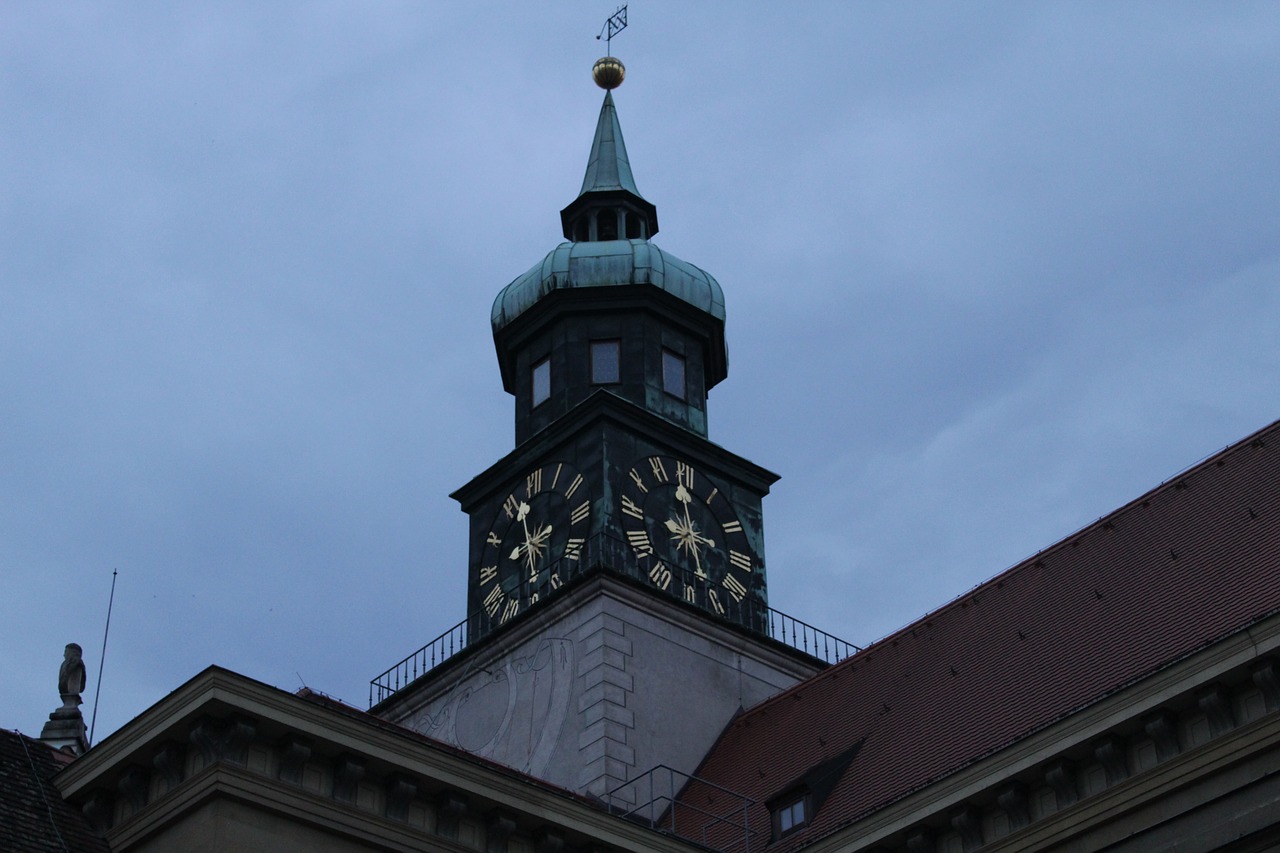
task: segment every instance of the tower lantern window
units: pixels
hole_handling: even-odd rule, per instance
[[[663,388],[665,392],[683,400],[687,398],[686,384],[685,357],[664,348],[662,352],[662,366]]]
[[[617,384],[620,380],[620,341],[616,340],[605,340],[593,341],[590,346],[591,374],[593,384]]]
[[[616,210],[606,209],[598,212],[597,217],[597,225],[598,239],[602,241],[614,240],[618,239],[618,214]]]
[[[550,398],[550,358],[544,358],[533,366],[531,379],[532,383],[532,405],[536,407]]]

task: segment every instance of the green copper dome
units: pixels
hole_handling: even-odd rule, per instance
[[[635,284],[651,284],[724,322],[726,316],[723,292],[715,278],[696,266],[682,260],[642,239],[570,243],[561,243],[538,264],[506,286],[498,295],[493,305],[491,319],[495,331],[504,327],[553,290]]]
[[[721,322],[725,320],[724,294],[712,275],[647,242],[658,231],[656,208],[640,195],[633,176],[611,92],[605,93],[580,194],[561,213],[565,242],[553,249],[541,262],[506,286],[497,296],[490,316],[495,333],[533,306],[541,298],[555,290],[642,284],[652,285],[705,312]]]

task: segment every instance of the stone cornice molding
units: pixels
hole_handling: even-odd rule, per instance
[[[1185,698],[1232,670],[1251,665],[1256,660],[1280,648],[1280,615],[1273,615],[1103,698],[1026,737],[852,823],[847,827],[805,846],[806,853],[844,853],[871,848],[937,814],[960,808],[965,802],[1018,775],[1025,773],[1108,733],[1119,724],[1142,717],[1174,699]],[[1122,784],[1138,784],[1165,765],[1161,765]],[[1039,820],[1022,833],[1039,826]],[[1214,748],[1217,738],[1205,747]]]
[[[430,781],[432,788],[454,790],[469,796],[481,811],[498,809],[523,818],[525,827],[549,825],[590,837],[616,850],[689,852],[690,845],[616,818],[586,799],[393,726],[356,710],[349,712],[302,698],[214,666],[193,678],[59,774],[54,781],[67,800],[83,803],[108,786],[113,788],[127,769],[143,759],[148,762],[168,739],[178,739],[205,718],[254,720],[259,744],[275,750],[287,732],[310,739],[317,755],[358,755],[367,763],[372,778],[394,773]],[[382,813],[351,806],[230,761],[216,760],[169,791],[156,797],[110,831],[114,846],[154,831],[205,796],[232,795],[328,826],[321,813],[330,812],[340,819],[333,826],[356,825],[364,832],[403,834],[419,840],[405,849],[441,849],[424,845],[423,838],[438,846],[443,839],[387,818]]]

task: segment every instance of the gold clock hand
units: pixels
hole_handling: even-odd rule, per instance
[[[707,576],[701,567],[699,550],[696,544],[696,534],[690,531],[695,540],[690,543],[689,549],[695,560],[695,574],[698,578],[705,579]]]
[[[526,558],[526,564],[531,568],[536,558],[533,554],[533,542],[529,532],[527,518],[531,509],[528,503],[522,501],[518,504],[517,517],[521,522],[525,538],[525,542],[512,551],[511,559],[518,560],[522,550]]]

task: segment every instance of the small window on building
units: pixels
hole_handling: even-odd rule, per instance
[[[536,407],[550,398],[550,358],[545,358],[535,364],[532,370],[532,405]]]
[[[782,799],[772,806],[772,819],[775,838],[780,838],[804,826],[809,819],[808,810],[809,797],[807,792],[802,792]]]
[[[617,384],[620,380],[620,342],[616,340],[591,341],[590,350],[592,383],[597,385],[606,384]]]
[[[684,357],[664,348],[662,353],[663,387],[665,392],[681,399],[686,399],[686,388],[685,361]]]
[[[631,212],[627,212],[625,217],[626,227],[626,235],[628,239],[644,239],[643,226],[640,217]]]

